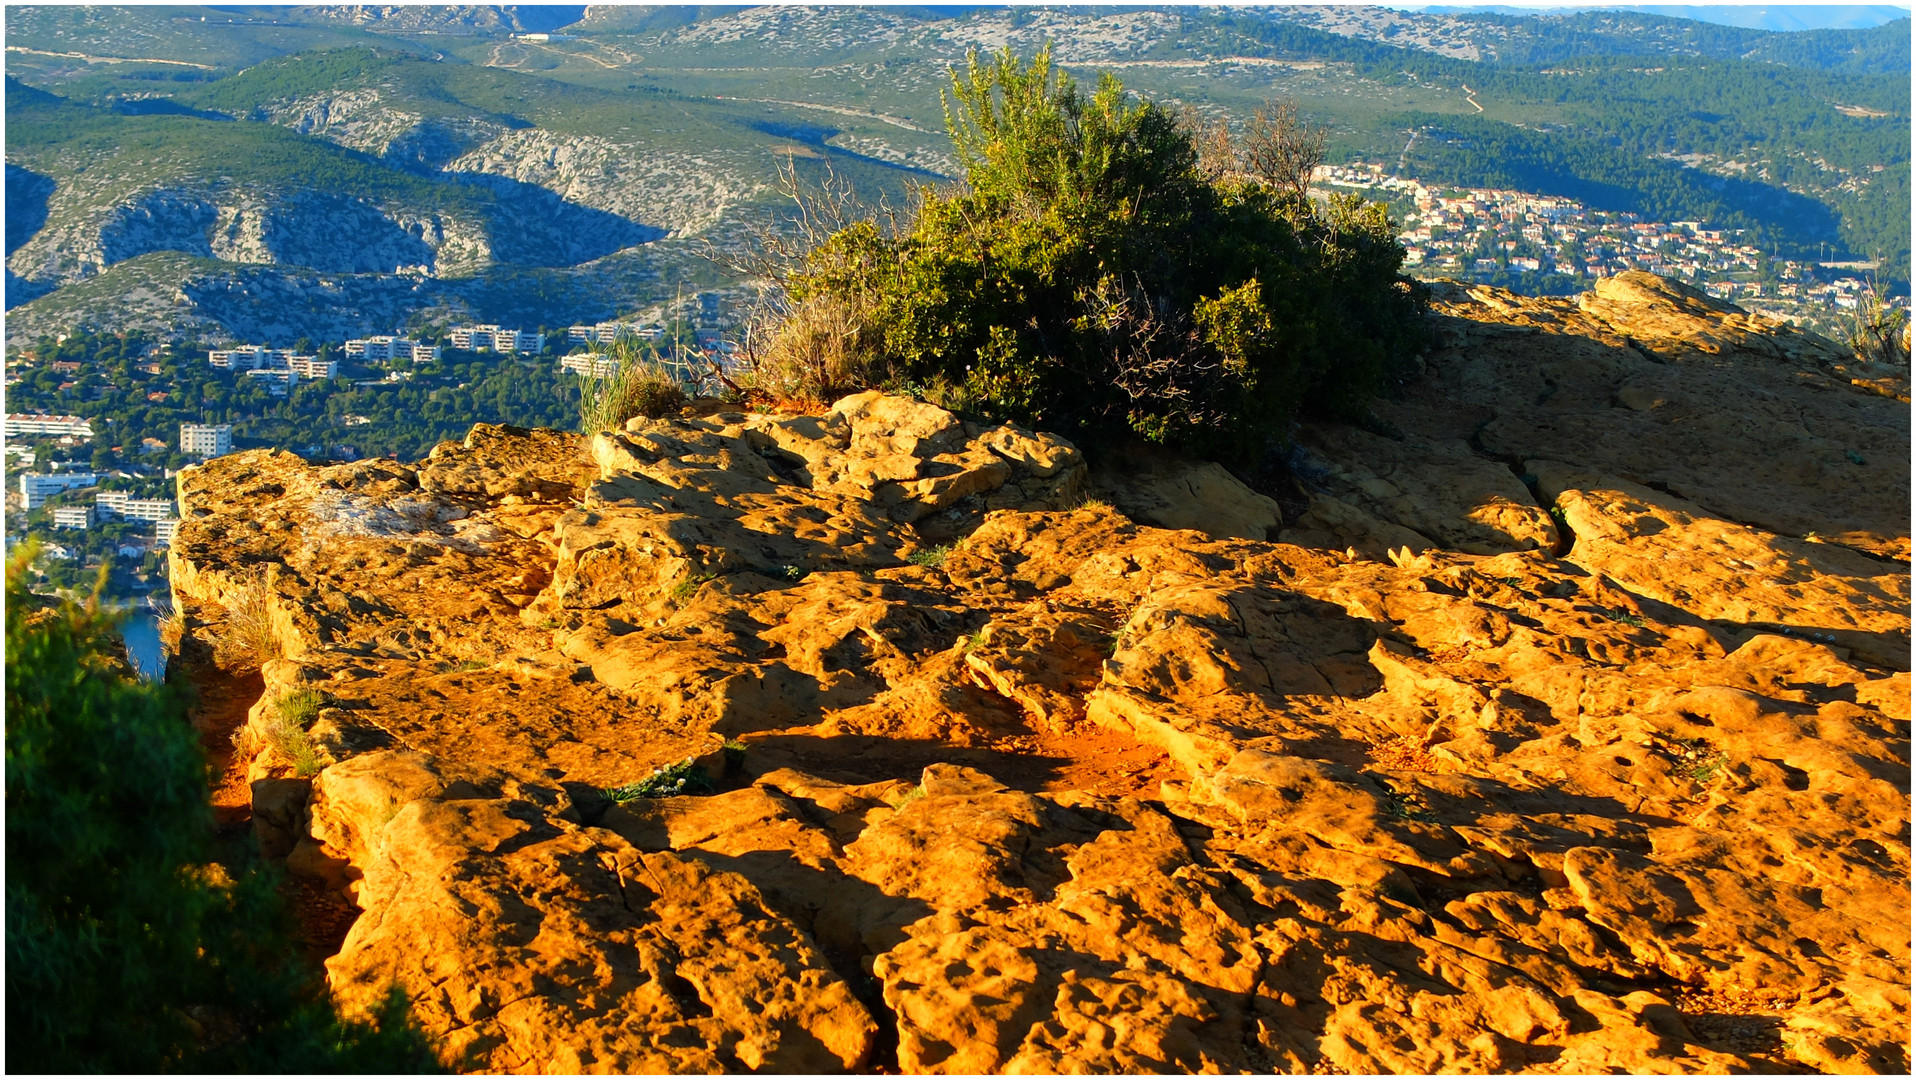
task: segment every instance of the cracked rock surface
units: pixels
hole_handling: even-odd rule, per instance
[[[1457,288],[1440,296],[1441,347],[1372,431],[1305,425],[1288,490],[1259,495],[1217,466],[1146,456],[1092,462],[1057,436],[964,421],[927,404],[868,392],[809,416],[717,412],[633,423],[588,437],[483,426],[418,463],[309,464],[287,454],[241,453],[183,472],[173,577],[190,649],[230,657],[251,624],[272,638],[248,765],[262,846],[352,899],[360,912],[326,970],[340,1001],[363,1006],[396,981],[452,1066],[471,1071],[1342,1072],[1906,1072],[1909,1066],[1908,407],[1831,347],[1662,282],[1625,276],[1578,302]],[[606,793],[687,760],[709,781],[616,802]],[[304,770],[277,714],[295,690],[317,694]]]

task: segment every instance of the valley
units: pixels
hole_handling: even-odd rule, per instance
[[[1547,18],[1400,14],[1377,8],[994,10],[859,8],[181,8],[9,10],[7,301],[10,345],[80,328],[243,339],[380,332],[448,313],[487,321],[594,320],[636,310],[683,291],[737,282],[698,251],[729,246],[781,208],[776,179],[787,166],[812,183],[835,174],[870,202],[907,200],[913,184],[945,184],[960,170],[945,133],[938,92],[969,49],[1033,52],[1050,42],[1060,65],[1084,81],[1110,71],[1132,90],[1200,119],[1240,122],[1263,101],[1287,97],[1328,130],[1330,164],[1381,163],[1430,187],[1497,188],[1579,200],[1597,211],[1741,230],[1771,257],[1876,263],[1876,278],[1895,293],[1908,279],[1908,39],[1906,27],[1774,34],[1622,12]]]

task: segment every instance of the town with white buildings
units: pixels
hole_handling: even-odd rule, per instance
[[[1569,198],[1498,189],[1449,189],[1394,175],[1383,164],[1320,167],[1312,179],[1317,191],[1352,190],[1390,203],[1400,223],[1407,275],[1429,280],[1448,278],[1521,286],[1557,274],[1558,291],[1586,288],[1597,278],[1635,269],[1675,278],[1751,310],[1827,332],[1841,328],[1844,313],[1867,299],[1872,287],[1865,264],[1770,258],[1740,230],[1709,229],[1694,221],[1653,222],[1631,213],[1597,211]],[[1888,301],[1907,310],[1907,297]]]

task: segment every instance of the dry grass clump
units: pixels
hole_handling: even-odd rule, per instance
[[[1846,344],[1864,360],[1878,363],[1907,367],[1911,361],[1908,313],[1888,305],[1873,286],[1860,297],[1851,312],[1846,329]]]
[[[585,434],[621,429],[628,420],[640,416],[654,419],[678,414],[688,401],[682,386],[656,355],[634,344],[621,341],[610,350],[619,364],[612,374],[601,376],[581,376],[581,432]]]
[[[227,662],[249,667],[259,667],[267,661],[283,656],[284,650],[273,624],[270,607],[271,590],[263,567],[237,582],[227,590],[223,598],[226,612],[225,631],[222,640],[224,658]]]
[[[856,298],[818,292],[797,303],[766,328],[763,347],[753,350],[747,381],[751,388],[776,400],[821,405],[884,382],[885,373],[874,359],[878,354],[872,328]]]

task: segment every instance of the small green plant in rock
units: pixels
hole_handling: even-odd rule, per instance
[[[268,723],[264,736],[293,766],[297,777],[313,776],[325,765],[319,750],[307,730],[317,718],[322,699],[316,691],[308,689],[288,692],[273,701],[274,716]]]
[[[731,772],[740,768],[743,764],[748,748],[743,742],[736,739],[726,739],[721,746],[727,772]]]
[[[894,810],[901,810],[913,803],[924,798],[927,794],[925,786],[921,783],[908,790],[893,806]]]
[[[947,544],[929,548],[921,548],[908,557],[908,562],[917,566],[929,568],[941,568],[952,550],[952,546]]]
[[[702,585],[716,578],[717,574],[703,573],[689,576],[681,580],[670,589],[667,595],[668,600],[675,605],[683,604],[694,597]]]
[[[441,661],[437,666],[437,670],[442,673],[465,673],[487,669],[490,665],[483,661],[468,658],[464,660],[456,661],[449,660]]]
[[[1623,608],[1600,608],[1596,610],[1601,616],[1611,621],[1625,624],[1638,628],[1646,628],[1647,622],[1642,617]]]
[[[1699,784],[1709,784],[1730,764],[1730,755],[1712,746],[1706,739],[1698,738],[1681,743],[1675,754],[1679,762],[1678,773]]]
[[[1407,792],[1399,791],[1387,782],[1373,775],[1372,777],[1384,791],[1384,812],[1389,821],[1434,823],[1436,817],[1415,791]]]
[[[989,641],[991,626],[988,622],[966,637],[963,641],[963,652],[968,654],[984,647]]]
[[[645,798],[660,798],[689,794],[711,794],[715,788],[708,774],[692,757],[682,761],[658,768],[641,780],[604,790],[605,797],[615,803],[623,803]]]

